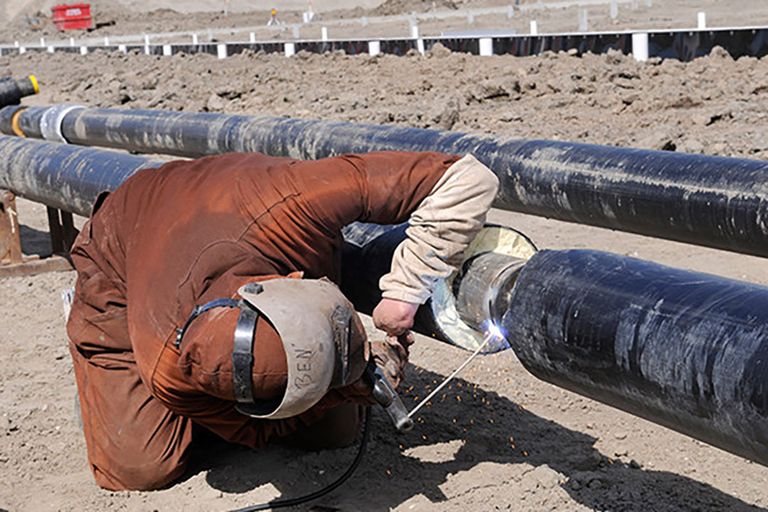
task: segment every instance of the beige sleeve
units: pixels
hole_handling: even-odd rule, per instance
[[[483,225],[487,214],[498,190],[498,178],[472,155],[466,155],[448,168],[429,194],[411,215],[406,239],[398,246],[393,257],[391,271],[382,277],[379,282],[383,297],[414,303],[423,304],[429,297],[437,280],[449,276],[461,262],[463,252]]]

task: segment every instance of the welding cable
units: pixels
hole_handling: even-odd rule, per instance
[[[233,512],[249,512],[279,508],[299,505],[319,498],[335,490],[351,477],[361,462],[367,446],[370,434],[371,406],[366,407],[361,441],[356,456],[347,470],[336,480],[322,489],[300,497],[275,500],[230,511]]]

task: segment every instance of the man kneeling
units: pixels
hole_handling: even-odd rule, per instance
[[[359,429],[362,404],[371,403],[370,391],[361,379],[366,362],[372,355],[397,385],[407,359],[408,335],[417,307],[428,299],[437,280],[452,273],[466,247],[481,227],[499,185],[495,176],[474,158],[428,153],[383,152],[306,161],[269,157],[259,154],[231,154],[166,164],[163,168],[138,172],[98,205],[71,250],[78,276],[68,328],[89,462],[98,484],[106,489],[153,489],[168,485],[184,474],[200,427],[232,442],[256,448],[280,437],[316,449],[353,443]],[[357,314],[335,285],[340,278],[342,227],[356,221],[392,224],[409,220],[410,226],[393,259],[391,271],[380,280],[382,299],[373,314],[374,324],[388,335],[386,341],[369,345]]]

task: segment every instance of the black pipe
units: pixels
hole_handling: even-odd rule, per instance
[[[95,201],[102,192],[111,191],[134,173],[141,169],[158,167],[162,161],[142,156],[137,156],[111,151],[60,144],[14,137],[0,136],[0,189],[8,189],[20,196],[66,211],[88,216]]]
[[[518,358],[529,371],[546,381],[629,412],[768,466],[768,287],[676,269],[621,256],[592,251],[574,250],[570,251],[542,251],[531,258],[520,273],[505,314],[499,319]]]
[[[80,109],[62,115],[60,126],[64,140],[74,144],[103,146],[147,153],[164,153],[190,157],[236,151],[253,151],[305,159],[314,159],[338,154],[390,149],[473,153],[499,176],[502,185],[495,204],[499,208],[768,257],[768,162],[541,140],[504,140],[465,134],[412,128],[297,119],[144,110]],[[29,136],[41,136],[40,122],[48,108],[35,106],[19,113],[19,124]],[[2,120],[14,114],[10,111],[0,111],[0,128],[9,124]]]
[[[9,105],[0,108],[0,133],[6,135],[12,135],[36,138],[41,138],[43,137],[32,135],[27,135],[26,132],[22,132],[20,128],[14,127],[14,123],[21,120],[21,115],[16,115],[26,108],[19,105]]]
[[[15,105],[19,104],[22,98],[39,93],[39,88],[37,80],[34,75],[30,75],[22,79],[15,79],[11,77],[0,78],[0,107]]]

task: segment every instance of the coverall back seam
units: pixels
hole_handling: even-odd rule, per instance
[[[262,213],[249,221],[237,236],[230,238],[223,238],[213,241],[202,248],[197,256],[189,266],[185,273],[184,277],[179,284],[177,289],[181,288],[188,282],[191,277],[193,270],[205,253],[211,248],[221,243],[228,243],[226,242],[237,243],[242,242],[244,237],[254,224],[258,223],[263,217],[270,213],[273,209],[289,200],[301,195],[301,193],[293,193],[274,203]]]
[[[272,212],[272,210],[280,206],[289,201],[301,196],[301,192],[295,192],[283,197],[278,201],[274,203],[260,214],[249,221],[235,240],[238,242],[243,242],[243,239],[253,226],[261,221],[261,219]]]

